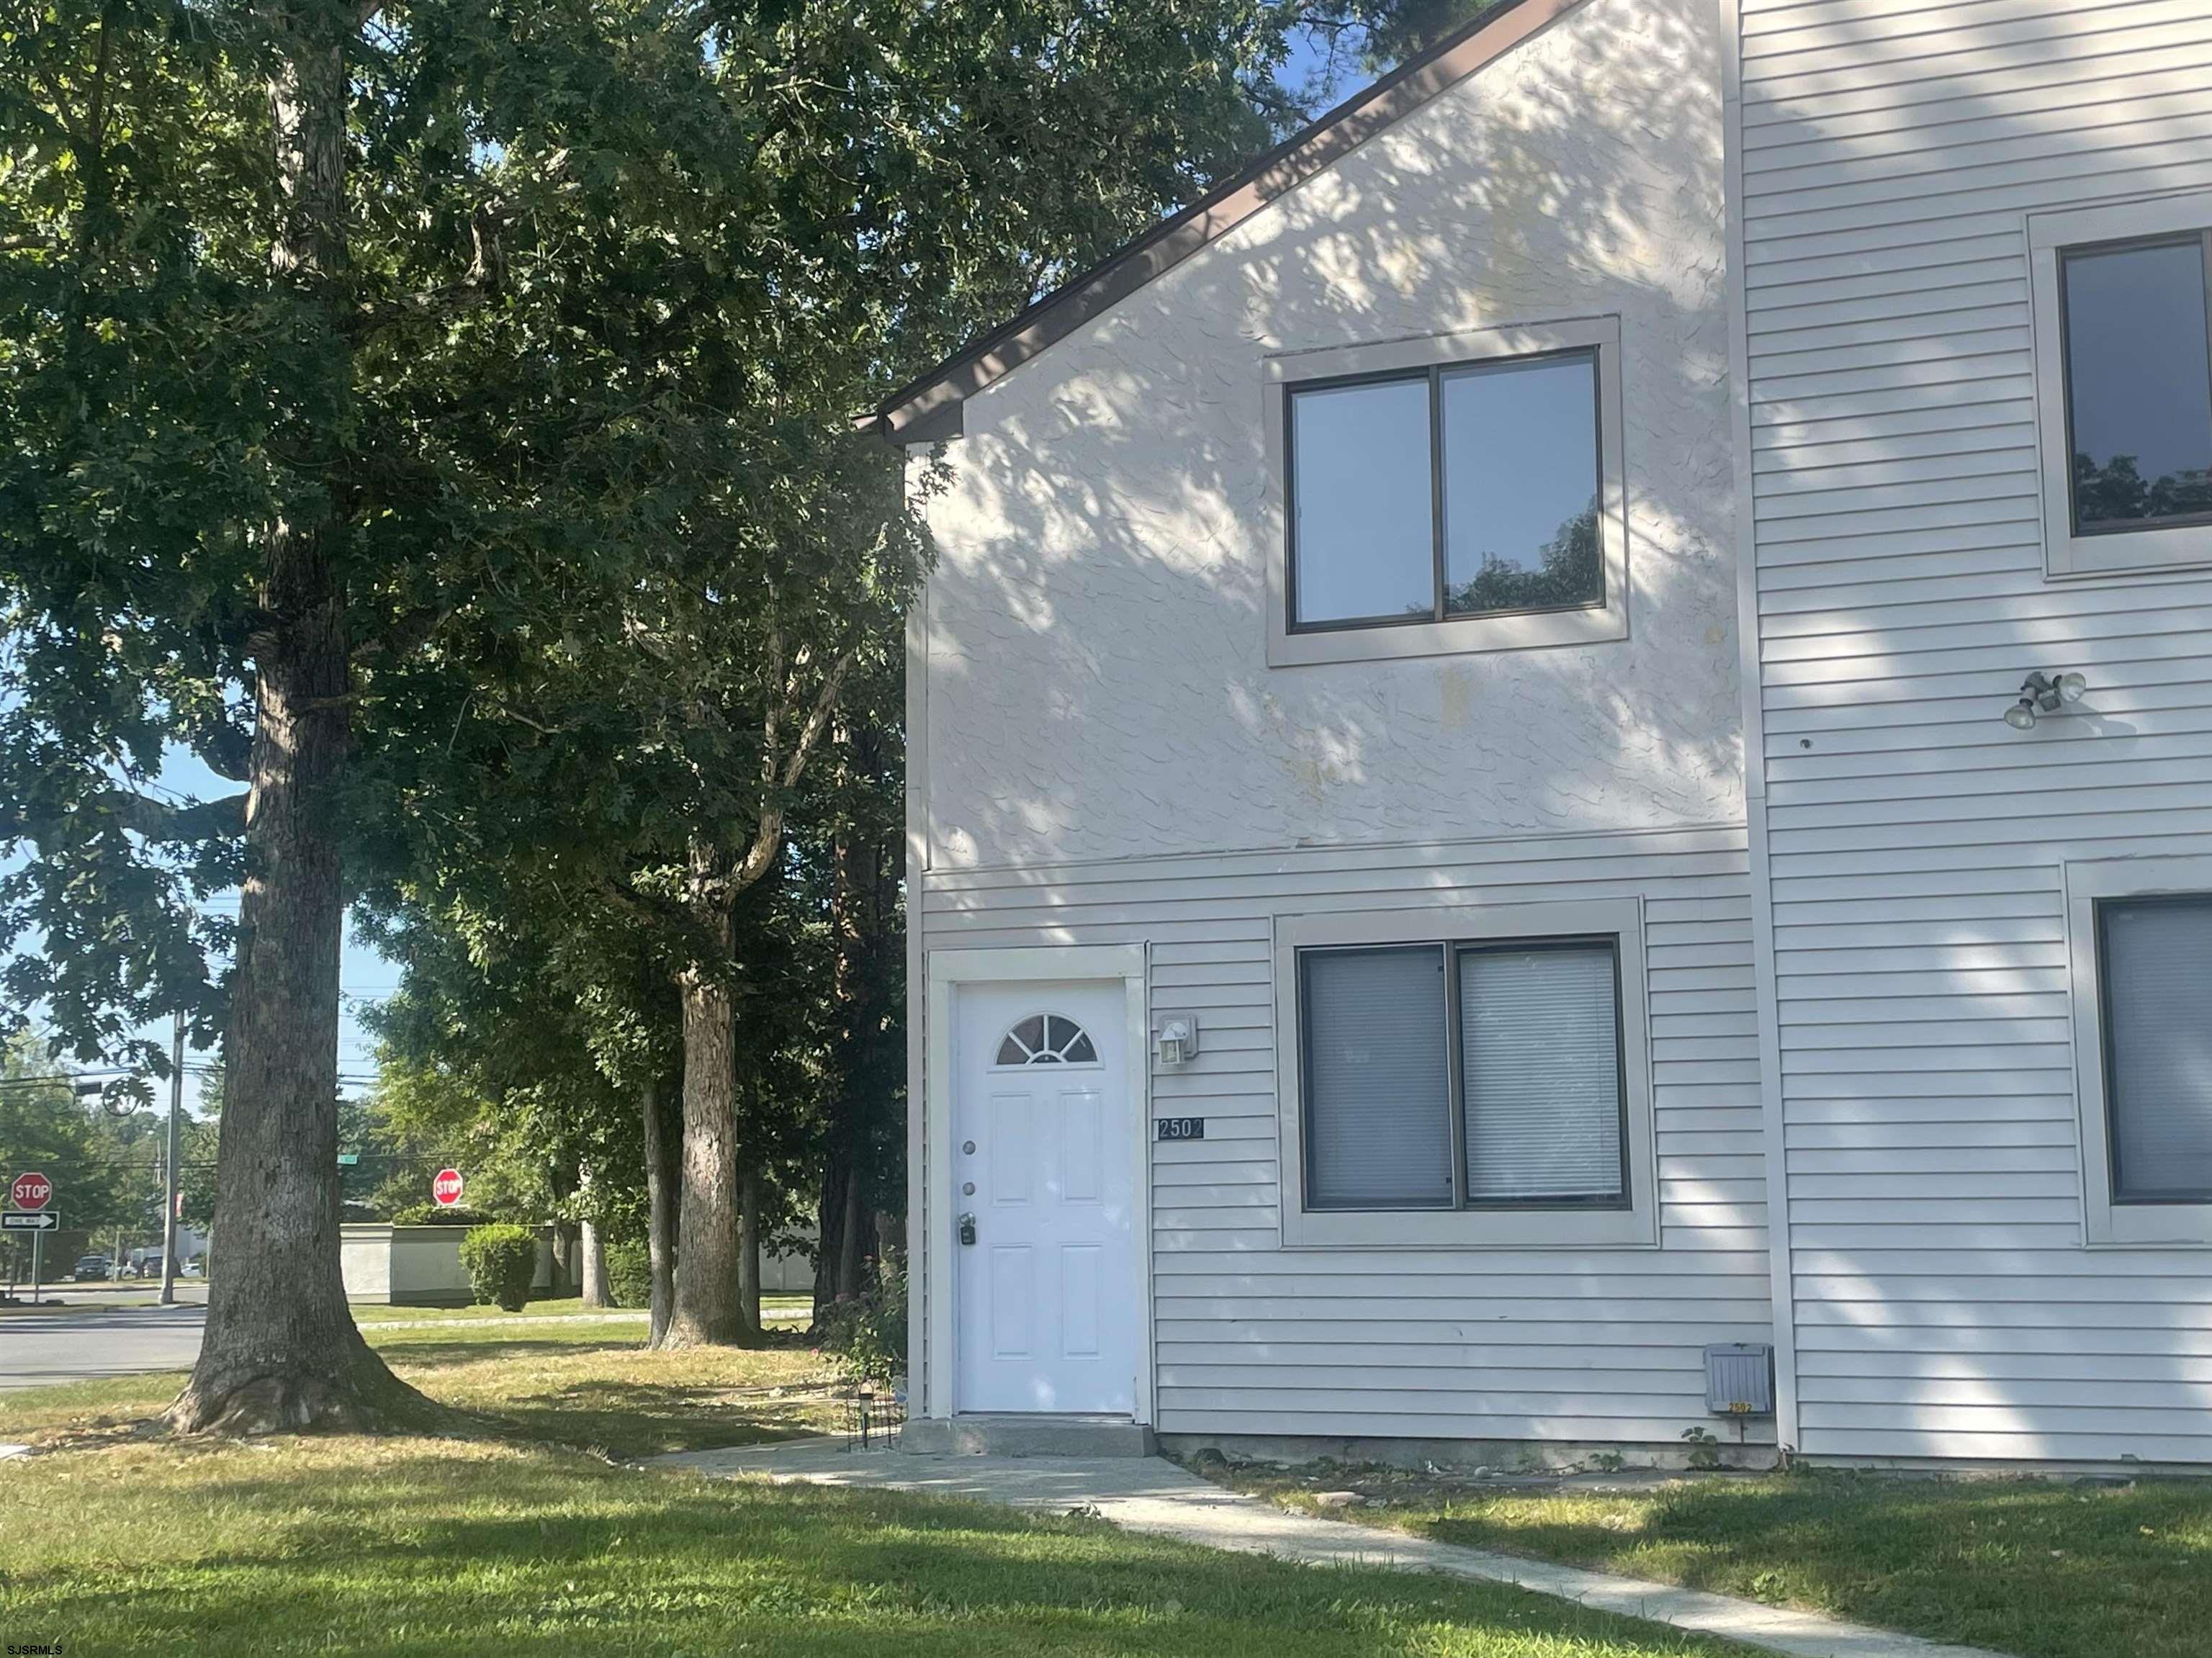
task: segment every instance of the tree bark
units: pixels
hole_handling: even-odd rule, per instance
[[[586,1219],[581,1224],[580,1299],[584,1308],[604,1309],[611,1305],[608,1293],[603,1234],[595,1220]]]
[[[757,1338],[763,1327],[761,1317],[761,1286],[762,1259],[760,1179],[757,1169],[747,1168],[741,1179],[741,1249],[739,1263],[739,1301],[746,1320]]]
[[[436,1408],[393,1376],[360,1337],[345,1301],[339,1266],[337,1072],[343,901],[336,793],[348,756],[349,673],[344,597],[331,566],[330,538],[342,532],[328,517],[262,526],[264,626],[254,642],[256,714],[246,806],[246,860],[225,1056],[214,1227],[226,1242],[223,1272],[212,1277],[202,1347],[190,1380],[168,1415],[179,1430],[259,1432],[328,1426],[362,1431],[429,1418]],[[275,58],[269,84],[280,223],[271,250],[272,272],[335,318],[335,284],[343,270],[348,88],[344,59],[355,12],[330,0],[289,0],[261,12]],[[322,456],[330,500],[343,496],[336,446]]]
[[[648,1345],[657,1348],[665,1344],[673,1306],[677,1221],[669,1153],[665,1136],[657,1084],[648,1080],[640,1092],[648,1200],[648,1254],[651,1283]]]
[[[896,865],[896,843],[864,823],[854,823],[839,836],[834,852],[830,926],[836,950],[832,990],[837,1014],[830,1060],[836,1085],[831,1102],[818,1209],[820,1229],[814,1302],[817,1320],[836,1300],[861,1294],[868,1289],[866,1263],[875,1253],[876,1218],[867,1199],[878,1175],[882,1121],[894,1080],[885,1072],[888,986],[884,960],[897,944],[890,870]],[[866,727],[839,735],[848,785],[875,768],[880,754],[877,733]]]
[[[720,963],[687,968],[679,977],[684,1064],[678,1260],[674,1302],[665,1345],[753,1345],[757,1330],[745,1316],[739,1269],[742,1224],[738,1170],[734,996]],[[734,925],[726,906],[703,918],[726,961],[734,943]]]
[[[598,1221],[587,1214],[580,1222],[578,1269],[578,1287],[582,1306],[602,1309],[611,1304],[607,1288],[604,1236]],[[592,1197],[592,1175],[587,1164],[578,1169],[579,1188],[588,1206]]]

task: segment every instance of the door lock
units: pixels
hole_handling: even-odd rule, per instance
[[[963,1246],[971,1246],[975,1243],[977,1235],[975,1217],[971,1212],[960,1215],[958,1221],[958,1242]]]

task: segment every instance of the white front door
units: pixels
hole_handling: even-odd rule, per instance
[[[960,985],[955,1028],[951,1213],[956,1217],[957,1411],[1133,1414],[1139,1358],[1139,1271],[1135,1235],[1138,1127],[1130,1102],[1121,981]]]

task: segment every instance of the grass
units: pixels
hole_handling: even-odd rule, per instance
[[[587,1315],[615,1321],[647,1316],[643,1309],[586,1309],[579,1296],[532,1300],[520,1312],[507,1313],[495,1306],[423,1307],[364,1303],[353,1304],[351,1311],[357,1324],[363,1326],[379,1322],[441,1321],[457,1319],[519,1319]],[[811,1319],[812,1309],[811,1297],[805,1296],[763,1296],[763,1318],[781,1323]]]
[[[484,1437],[282,1438],[246,1443],[162,1441],[88,1427],[157,1412],[182,1376],[135,1376],[0,1395],[0,1436],[70,1436],[49,1455],[0,1464],[0,1641],[89,1652],[436,1655],[798,1655],[799,1658],[1035,1658],[1045,1655],[1270,1658],[1291,1649],[1312,1658],[1747,1658],[1741,1649],[1496,1587],[1376,1570],[1320,1570],[1130,1535],[1081,1515],[1047,1518],[915,1497],[706,1479],[672,1471],[620,1467],[573,1445],[629,1456],[676,1446],[744,1442],[822,1425],[830,1403],[820,1361],[798,1348],[651,1353],[593,1325],[517,1325],[507,1331],[474,1327],[368,1332],[393,1368],[436,1398],[480,1415]]]
[[[580,1296],[532,1300],[520,1311],[509,1313],[494,1305],[416,1306],[367,1303],[352,1303],[350,1309],[356,1324],[365,1327],[373,1323],[395,1321],[439,1321],[460,1319],[482,1321],[590,1315],[612,1321],[645,1318],[645,1312],[636,1309],[585,1308]]]
[[[564,1658],[580,1650],[628,1655],[793,1655],[804,1658],[1036,1658],[1040,1655],[1299,1658],[1657,1658],[1658,1654],[1743,1658],[1744,1650],[1497,1587],[1376,1570],[1322,1570],[1131,1535],[1084,1518],[1035,1519],[979,1505],[617,1468],[571,1451],[481,1442],[331,1438],[245,1446],[125,1445],[0,1466],[0,1638],[97,1653],[389,1654],[397,1658]]]
[[[830,1394],[830,1374],[813,1354],[803,1349],[646,1351],[622,1327],[587,1323],[527,1325],[502,1331],[479,1327],[364,1332],[397,1373],[436,1400],[489,1418],[488,1430],[524,1439],[560,1442],[624,1458],[830,1430],[842,1424],[842,1412]],[[183,1386],[183,1372],[162,1372],[0,1394],[0,1438],[39,1442],[158,1414]]]
[[[2212,1483],[2148,1480],[2121,1485],[2027,1479],[1940,1480],[1823,1471],[1747,1479],[1686,1479],[1633,1491],[1516,1492],[1394,1475],[1351,1476],[1338,1469],[1322,1484],[1369,1495],[1357,1518],[1443,1541],[1565,1562],[1833,1613],[1863,1623],[2036,1658],[2204,1658],[2212,1638]],[[1316,1486],[1296,1477],[1244,1472],[1233,1483],[1310,1510]]]

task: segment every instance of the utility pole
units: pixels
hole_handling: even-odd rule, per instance
[[[173,1305],[176,1303],[177,1241],[185,1024],[181,1011],[173,1016],[170,1112],[167,1128],[162,1234],[163,1265],[160,1305]]]

